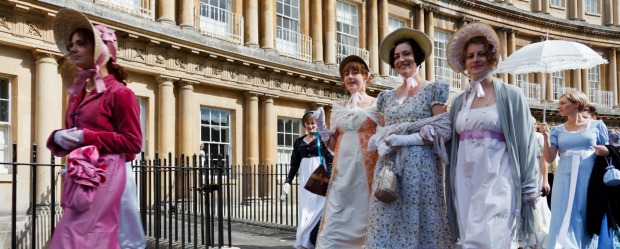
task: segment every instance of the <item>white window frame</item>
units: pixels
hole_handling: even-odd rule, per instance
[[[600,13],[599,2],[598,0],[585,0],[585,6],[586,12],[591,13]]]
[[[140,127],[142,135],[141,152],[139,152],[136,156],[134,160],[138,162],[142,159],[141,156],[144,151],[146,155],[146,127],[147,105],[147,98],[139,97],[136,98],[136,99],[138,103],[140,112],[139,115],[140,123]]]
[[[442,80],[449,84],[452,90],[461,91],[461,81],[460,74],[453,71],[448,64],[447,57],[447,46],[452,34],[451,33],[439,30],[435,30],[434,33],[434,55],[435,78],[438,80]]]
[[[232,0],[200,0],[200,13],[199,13],[201,20],[207,20],[200,23],[200,30],[208,30],[215,33],[223,35],[228,33],[232,24],[232,17],[228,14],[231,10],[232,6]],[[215,1],[217,5],[213,5],[211,1]]]
[[[556,71],[558,72],[553,72],[551,76],[552,90],[553,88],[552,96],[553,100],[559,100],[559,97],[565,93],[566,93],[565,71]]]
[[[549,3],[550,6],[557,7],[561,7],[561,8],[565,7],[564,2],[566,1],[562,0],[550,0]]]
[[[357,5],[349,3],[342,1],[337,1],[336,15],[337,37],[337,46],[343,47],[341,49],[337,49],[337,61],[338,63],[347,56],[354,53],[347,52],[347,46],[352,47],[359,48],[359,9]],[[341,51],[346,51],[342,54]]]
[[[228,110],[201,106],[200,111],[200,138],[201,142],[204,146],[205,158],[202,160],[205,160],[208,167],[214,166],[210,164],[216,160],[219,164],[222,159],[224,164],[227,168],[231,164],[232,148],[231,143],[232,135],[231,112]],[[219,140],[214,140],[213,131],[217,130],[219,128]],[[223,158],[211,158],[214,153],[218,154],[223,154]],[[225,129],[229,131],[223,137],[221,131]],[[202,131],[207,128],[210,134],[206,135]],[[222,119],[226,119],[226,125],[222,125]],[[209,123],[214,120],[218,120],[218,124]],[[217,152],[211,150],[217,148]],[[196,148],[199,148],[200,144],[198,144]],[[204,122],[205,118],[208,122]]]
[[[588,71],[589,97],[589,101],[590,103],[599,104],[601,103],[601,77],[600,73],[601,71],[601,67],[602,66],[598,65],[589,69]]]
[[[298,35],[300,32],[300,0],[276,0],[276,38],[278,49],[279,50],[290,53],[295,53],[300,50],[300,36]],[[290,23],[289,28],[282,26],[286,22]],[[285,14],[287,9],[289,11],[289,15]]]
[[[6,102],[6,115],[5,120],[0,119],[0,134],[0,143],[0,162],[7,163],[12,161],[11,152],[12,147],[11,144],[12,137],[11,114],[12,107],[11,94],[11,79],[3,77],[0,80],[0,87],[6,87],[6,98],[2,98],[0,95],[0,102]],[[0,165],[0,174],[6,174],[10,173],[9,166],[7,165]],[[0,114],[4,111],[0,108]],[[1,119],[3,115],[0,115]]]
[[[389,17],[388,20],[388,30],[390,33],[399,28],[407,27],[406,22],[406,21],[399,19],[391,17]],[[389,74],[393,77],[402,78],[394,68],[390,67]]]
[[[277,163],[284,166],[282,173],[287,174],[290,167],[290,163],[291,155],[293,151],[293,146],[296,139],[302,136],[302,124],[301,119],[288,118],[284,117],[278,117],[277,134]],[[290,127],[287,130],[287,124]],[[289,140],[286,139],[288,136]]]

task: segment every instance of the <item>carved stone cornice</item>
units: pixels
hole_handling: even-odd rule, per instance
[[[180,78],[172,76],[166,75],[159,75],[155,77],[159,85],[166,85],[170,84],[172,87],[174,83],[180,80]]]
[[[264,95],[263,93],[252,91],[246,91],[245,90],[244,95],[246,98],[246,99],[250,99],[250,100],[255,98],[257,101],[260,96]]]
[[[61,53],[46,50],[38,49],[33,49],[31,51],[36,60],[40,60],[46,58],[50,58],[56,61],[57,61],[63,57]]]

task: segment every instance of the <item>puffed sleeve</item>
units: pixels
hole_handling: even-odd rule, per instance
[[[379,111],[383,113],[384,112],[383,107],[384,109],[384,104],[386,96],[387,96],[387,91],[389,90],[385,90],[381,92],[380,92],[377,98],[377,100],[376,104]]]
[[[606,145],[609,143],[608,130],[605,124],[601,120],[597,120],[597,127],[598,131],[597,138],[597,145]]]
[[[295,140],[292,153],[291,152],[290,169],[288,173],[287,178],[285,182],[290,184],[294,179],[300,166],[301,161],[302,157],[299,150],[299,146],[301,141],[300,139],[303,139],[303,136]]]
[[[556,148],[560,148],[558,146],[558,136],[560,127],[559,126],[555,126],[551,128],[550,133],[550,139],[549,137],[550,146],[552,146]]]
[[[432,96],[430,103],[431,107],[437,104],[444,105],[447,103],[449,95],[449,84],[443,81],[437,81],[433,83]]]

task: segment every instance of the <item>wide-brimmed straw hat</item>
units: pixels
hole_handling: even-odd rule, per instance
[[[343,76],[344,74],[343,72],[346,65],[351,62],[353,61],[357,61],[362,63],[368,71],[372,74],[372,72],[364,59],[356,55],[349,55],[342,60],[339,65],[339,70],[340,76]]]
[[[53,25],[53,29],[55,41],[60,51],[65,55],[69,55],[71,53],[67,49],[67,45],[71,43],[71,34],[76,30],[81,28],[89,30],[94,33],[94,62],[96,65],[98,60],[104,64],[113,56],[115,60],[117,46],[116,37],[111,30],[99,25],[95,27],[86,16],[79,12],[71,9],[62,9],[57,14]],[[102,37],[103,35],[107,42],[114,47],[107,46]],[[67,58],[73,62],[71,58]],[[103,54],[102,58],[99,57]]]
[[[418,30],[413,29],[409,28],[400,28],[395,30],[389,34],[381,41],[380,48],[380,57],[383,62],[390,64],[390,52],[395,45],[395,43],[404,39],[411,39],[415,41],[420,47],[424,53],[425,58],[429,57],[432,52],[433,46],[428,35]]]
[[[464,59],[465,49],[465,44],[472,38],[480,36],[485,37],[489,43],[493,46],[493,54],[496,59],[499,59],[500,52],[499,47],[500,42],[497,34],[491,26],[487,24],[479,22],[473,22],[458,29],[454,34],[450,40],[447,47],[447,62],[452,69],[458,72],[462,72],[465,70]]]

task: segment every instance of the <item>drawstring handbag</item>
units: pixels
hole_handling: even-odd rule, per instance
[[[397,194],[397,187],[398,183],[397,176],[395,172],[395,167],[393,162],[386,159],[387,155],[382,158],[383,166],[377,177],[377,183],[374,195],[380,201],[386,203],[390,203],[396,200]]]
[[[615,168],[615,166],[611,164],[611,160],[609,160],[606,156],[606,160],[608,164],[606,168],[607,171],[604,175],[603,180],[605,185],[613,187],[620,185],[620,172],[619,170]]]
[[[320,135],[317,135],[316,142],[317,140],[318,155],[320,159],[320,164],[313,172],[310,176],[306,183],[304,187],[308,191],[321,196],[326,196],[327,189],[329,184],[329,175],[326,167],[323,160],[325,160],[321,154],[321,142]]]

